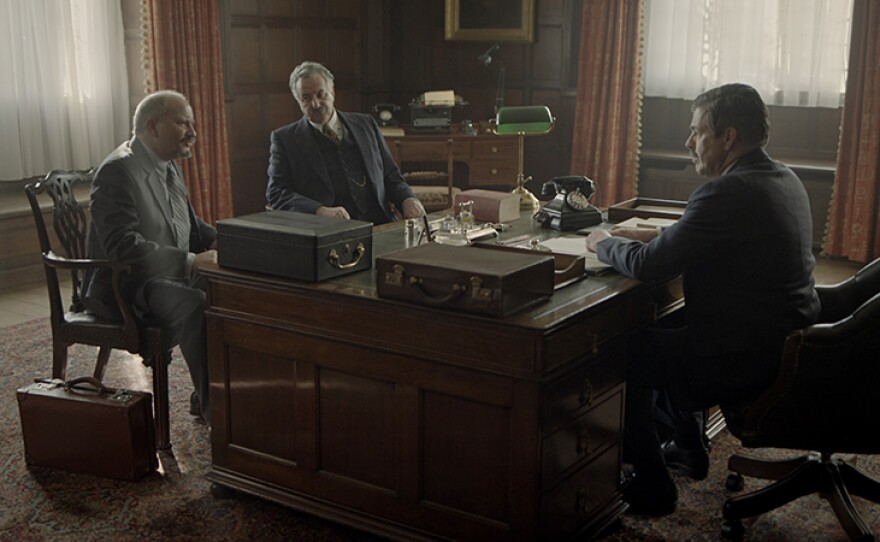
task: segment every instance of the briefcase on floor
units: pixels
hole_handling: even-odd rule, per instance
[[[138,480],[158,468],[152,407],[152,394],[144,392],[107,388],[94,378],[84,377],[64,382],[58,379],[39,381],[16,391],[20,411],[26,464],[56,468],[68,471],[126,480]]]
[[[430,243],[376,257],[377,291],[380,297],[408,301],[424,305],[503,317],[549,298],[554,292],[554,258],[543,253],[516,253]]]
[[[284,211],[268,211],[219,221],[217,227],[218,265],[306,281],[321,281],[372,268],[372,224],[368,222],[327,217],[317,215]]]

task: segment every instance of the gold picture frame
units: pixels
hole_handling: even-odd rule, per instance
[[[535,0],[445,0],[445,39],[449,41],[532,42],[534,38],[534,10]]]

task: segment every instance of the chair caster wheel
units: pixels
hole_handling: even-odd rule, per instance
[[[725,484],[726,489],[732,492],[738,492],[743,490],[744,486],[744,477],[740,474],[730,473],[727,478]]]
[[[723,538],[731,540],[742,540],[745,530],[741,521],[737,520],[724,520],[721,529],[721,534]]]
[[[210,494],[216,499],[229,499],[235,497],[235,490],[225,486],[216,483],[212,483],[209,490]]]

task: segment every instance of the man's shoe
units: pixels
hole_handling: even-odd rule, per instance
[[[627,484],[622,489],[622,498],[629,506],[627,513],[656,517],[672,514],[676,510],[677,496],[677,489],[674,482],[670,478],[654,480],[639,477],[637,473],[629,479]]]
[[[669,468],[677,470],[681,473],[695,480],[702,480],[706,478],[708,474],[709,464],[709,458],[708,451],[704,448],[689,450],[678,447],[672,439],[663,444],[662,449],[665,462]]]
[[[201,409],[200,402],[198,396],[195,391],[192,391],[190,397],[189,415],[201,417]]]

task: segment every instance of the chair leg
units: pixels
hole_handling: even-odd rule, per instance
[[[820,455],[814,452],[810,454],[784,460],[764,460],[741,455],[732,455],[728,461],[728,469],[744,476],[768,480],[780,480],[785,477],[805,463],[814,462],[820,459]]]
[[[170,416],[168,384],[168,366],[170,361],[171,353],[166,351],[165,353],[155,355],[152,361],[153,381],[153,392],[155,403],[155,422],[156,430],[157,448],[163,450],[171,448],[170,435]]]
[[[866,473],[854,465],[842,461],[838,463],[838,468],[843,479],[845,485],[851,494],[861,497],[876,503],[880,503],[880,481]]]
[[[729,498],[724,504],[723,513],[724,520],[736,520],[756,516],[780,507],[800,497],[817,492],[821,489],[821,483],[823,467],[821,461],[816,460],[804,463],[782,479],[752,493]]]
[[[66,380],[67,358],[67,344],[63,344],[53,339],[53,359],[52,378]]]
[[[106,369],[112,349],[108,347],[100,347],[93,377],[100,382],[102,382],[105,374]]]
[[[866,542],[875,540],[871,530],[867,527],[856,509],[844,484],[844,479],[834,462],[829,461],[824,463],[827,486],[827,492],[822,494],[830,503],[838,520],[852,541]]]

